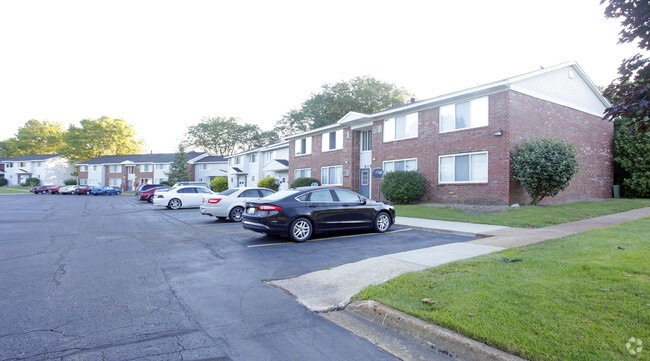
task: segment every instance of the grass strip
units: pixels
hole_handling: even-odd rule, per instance
[[[454,208],[422,205],[395,205],[397,216],[452,221],[499,225],[524,228],[538,228],[616,213],[644,207],[650,207],[650,199],[610,199],[601,201],[579,202],[568,204],[559,205],[525,206],[517,208],[512,208],[499,212],[480,214],[470,214]]]
[[[456,262],[419,272],[406,274],[380,285],[367,287],[357,297],[361,299],[372,299],[425,320],[459,332],[480,341],[530,360],[650,360],[650,327],[650,218],[647,218],[514,249],[510,249],[468,260]],[[644,348],[641,354],[633,356],[627,351],[626,342],[633,337],[644,340]],[[517,262],[503,262],[507,259],[522,259]]]

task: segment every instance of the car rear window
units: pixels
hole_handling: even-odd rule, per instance
[[[275,193],[269,195],[263,198],[262,199],[266,201],[273,201],[282,199],[296,194],[300,193],[300,191],[292,190],[282,190],[284,191],[279,191]]]
[[[228,189],[217,194],[224,195],[229,195],[237,191],[237,189],[233,188],[229,189]]]

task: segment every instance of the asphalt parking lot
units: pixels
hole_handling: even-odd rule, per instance
[[[306,243],[297,243],[244,230],[241,225],[201,215],[198,209],[169,210],[136,200],[134,196],[109,196],[35,195],[0,195],[0,360],[80,359],[87,360],[281,360],[392,360],[396,358],[367,341],[307,310],[282,291],[267,285],[264,281],[288,278],[377,256],[473,239],[462,236],[427,232],[395,227],[385,234],[362,232],[318,235]]]

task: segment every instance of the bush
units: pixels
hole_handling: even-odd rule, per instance
[[[6,186],[8,184],[8,180],[6,178],[2,177],[0,179],[0,186]]]
[[[385,174],[381,184],[381,191],[383,194],[390,202],[400,204],[406,204],[413,200],[416,200],[421,198],[424,192],[425,184],[425,179],[423,175],[416,171],[393,171]]]
[[[523,187],[532,199],[531,204],[536,205],[544,198],[554,196],[567,187],[570,181],[577,172],[579,167],[575,146],[571,143],[563,140],[550,138],[539,138],[523,141],[511,150],[511,167],[513,176]]]
[[[218,176],[220,177],[215,177],[210,183],[210,185],[211,189],[215,192],[220,192],[224,191],[228,189],[228,181],[226,177],[224,177]]]
[[[64,180],[64,185],[68,186],[69,185],[76,185],[77,183],[77,182],[76,178],[69,178]]]
[[[39,186],[40,184],[40,179],[36,178],[28,178],[25,183],[26,186],[32,187]]]
[[[266,188],[271,189],[277,192],[279,188],[279,184],[275,184],[276,179],[272,177],[267,177],[263,178],[259,181],[257,186]]]
[[[302,177],[296,179],[291,183],[290,188],[294,188],[301,187],[311,186],[312,183],[316,183],[320,186],[321,185],[320,181],[314,178],[308,177]]]
[[[617,125],[614,141],[615,165],[615,180],[622,183],[622,192],[625,197],[632,198],[650,198],[650,157],[647,156],[650,152],[650,132],[641,134],[637,131],[632,131],[628,134],[628,128],[624,125]]]

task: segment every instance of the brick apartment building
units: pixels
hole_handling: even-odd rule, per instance
[[[380,199],[380,178],[373,177],[373,170],[417,170],[426,177],[426,188],[422,200],[428,202],[501,205],[530,202],[530,198],[510,173],[509,150],[523,140],[542,136],[566,139],[578,148],[580,169],[565,190],[544,203],[555,203],[611,197],[613,178],[613,123],[602,120],[603,111],[609,104],[577,63],[567,63],[460,91],[416,102],[371,114],[349,113],[335,124],[289,136],[289,181],[298,177],[309,176],[320,179],[322,183],[347,187],[373,199]]]

